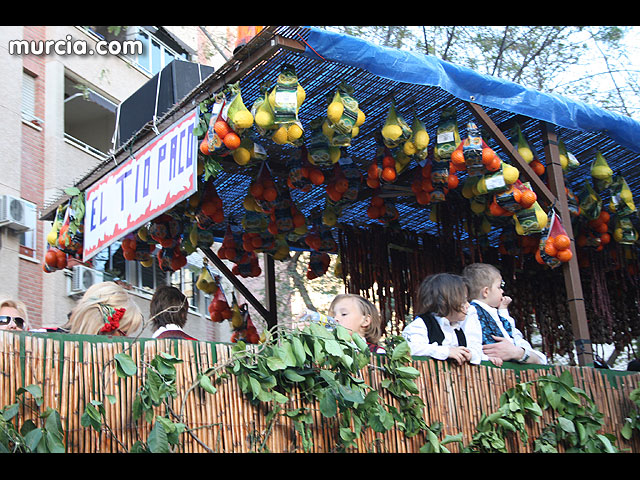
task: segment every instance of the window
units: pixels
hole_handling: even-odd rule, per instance
[[[133,57],[134,62],[140,67],[152,75],[156,74],[172,61],[176,58],[187,60],[187,56],[185,52],[178,52],[167,45],[149,31],[142,27],[138,27],[138,31],[135,37],[135,40],[141,41],[143,45],[142,53]]]
[[[115,127],[117,105],[104,96],[85,85],[81,80],[68,75],[65,79],[64,86],[64,126],[65,138],[97,156],[104,157],[112,147],[112,139]]]
[[[22,98],[21,110],[22,117],[25,121],[38,124],[44,122],[35,115],[36,97],[36,77],[32,75],[29,72],[23,71]]]
[[[171,285],[179,289],[187,298],[190,309],[198,310],[199,302],[199,294],[200,290],[195,287],[195,285],[197,278],[193,271],[185,267],[178,271],[171,273]]]

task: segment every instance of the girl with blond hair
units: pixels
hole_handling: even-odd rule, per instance
[[[94,335],[104,335],[127,336],[141,327],[143,320],[141,311],[124,288],[114,282],[101,282],[90,287],[72,311],[68,321],[64,327],[70,333]]]

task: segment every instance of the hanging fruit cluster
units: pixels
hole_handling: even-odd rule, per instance
[[[219,283],[218,282],[217,288],[209,305],[208,310],[210,315],[211,321],[218,323],[232,318],[232,312],[224,292]]]
[[[541,235],[539,246],[535,254],[535,258],[538,263],[554,268],[561,264],[570,261],[573,256],[571,249],[571,242],[569,237],[559,218],[552,209],[549,214],[549,227],[544,229]]]
[[[231,320],[232,334],[230,339],[232,343],[237,343],[241,341],[251,344],[257,344],[262,340],[255,326],[252,321],[246,304],[239,306],[234,294],[233,298],[231,310],[232,311]]]

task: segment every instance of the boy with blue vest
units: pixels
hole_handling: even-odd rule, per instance
[[[482,330],[482,360],[489,360],[493,357],[497,357],[505,361],[535,364],[547,364],[546,356],[539,352],[535,351],[519,330],[515,326],[515,322],[508,312],[507,307],[511,299],[503,295],[503,289],[504,283],[499,270],[493,265],[481,263],[474,263],[464,268],[463,274],[469,289],[470,305],[467,312],[466,321],[470,323],[480,322]]]

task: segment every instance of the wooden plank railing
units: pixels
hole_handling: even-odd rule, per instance
[[[292,421],[280,415],[267,436],[264,408],[251,404],[241,392],[236,379],[232,374],[212,395],[196,388],[189,391],[199,373],[228,359],[231,345],[177,340],[111,341],[98,340],[84,341],[78,336],[31,334],[9,334],[0,332],[0,408],[15,402],[17,389],[33,384],[39,385],[43,393],[43,408],[50,407],[60,412],[67,452],[127,452],[137,440],[145,441],[152,427],[146,421],[133,422],[131,416],[135,395],[144,380],[144,367],[161,351],[169,352],[182,360],[176,367],[177,374],[174,410],[183,412],[184,422],[195,434],[182,436],[182,452],[249,452],[266,450],[272,452],[290,452],[303,451]],[[420,396],[426,404],[424,414],[427,424],[443,422],[443,435],[463,434],[465,444],[469,442],[483,413],[490,414],[498,409],[501,394],[518,383],[550,374],[558,375],[569,369],[576,385],[590,396],[604,416],[603,432],[615,434],[619,451],[640,452],[640,440],[637,433],[629,442],[619,433],[633,406],[629,398],[631,391],[640,386],[640,374],[599,370],[587,367],[497,368],[488,364],[458,366],[426,359],[415,359],[413,365],[421,372],[417,382]],[[418,452],[426,440],[421,434],[408,439],[398,428],[382,434],[367,429],[357,441],[356,452]],[[335,450],[338,431],[335,420],[324,418],[316,407],[314,414],[312,452],[330,452]],[[105,423],[111,430],[104,428],[99,432],[81,425],[81,418],[86,404],[92,400],[101,400],[106,410]],[[533,440],[540,435],[542,427],[553,419],[546,410],[540,422],[528,422],[529,443],[523,444],[515,434],[507,443],[508,452],[533,452]],[[125,351],[138,364],[138,374],[127,378],[119,378],[115,371],[114,355]],[[365,382],[375,388],[383,378],[379,368],[365,368],[362,372]],[[37,413],[23,406],[20,420],[31,418],[36,422]],[[458,451],[458,444],[449,444],[451,451]],[[116,402],[104,400],[111,394]]]

